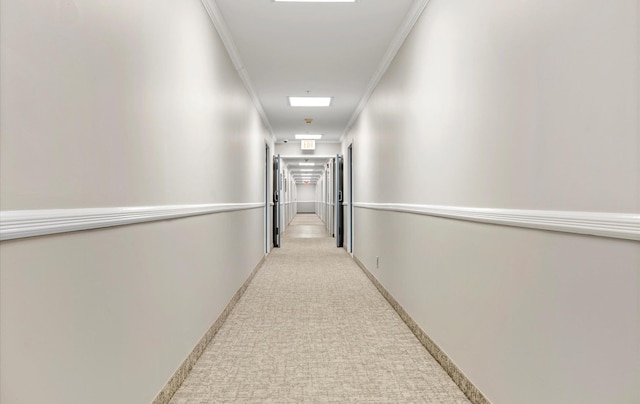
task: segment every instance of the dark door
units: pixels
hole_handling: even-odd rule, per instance
[[[268,145],[265,145],[265,183],[265,201],[264,199],[265,204],[264,213],[265,213],[264,224],[264,252],[266,255],[269,251],[269,242],[268,244],[269,236],[269,211],[270,195],[269,191],[270,187],[269,175],[270,169],[270,149]]]
[[[350,234],[349,245],[349,252],[353,253],[353,248],[354,220],[353,215],[354,211],[353,206],[353,145],[351,144],[348,149],[348,155],[349,163],[348,161],[349,169],[349,201],[348,205],[349,213]]]
[[[343,197],[343,178],[344,164],[342,155],[336,155],[334,171],[335,175],[334,183],[335,187],[334,197],[335,195],[335,225],[336,243],[337,247],[343,247],[344,241],[344,220]]]
[[[280,206],[281,184],[280,177],[280,155],[274,155],[273,164],[273,234],[273,247],[280,247],[281,243],[280,232],[281,215]]]

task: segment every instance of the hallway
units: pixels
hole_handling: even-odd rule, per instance
[[[223,325],[172,399],[172,403],[249,402],[279,402],[393,403],[397,402],[468,403],[467,399],[440,366],[419,342],[396,313],[345,251],[337,248],[318,217],[311,214],[302,214],[295,217],[285,233],[282,248],[273,250]]]
[[[478,404],[639,404],[640,397],[640,0],[505,1],[501,0],[59,0],[0,0],[0,404],[104,404],[248,402],[471,403]]]

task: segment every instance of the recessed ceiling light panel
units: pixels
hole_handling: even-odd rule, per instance
[[[321,139],[323,135],[321,134],[295,134],[295,139],[298,140],[317,140]]]
[[[331,101],[332,97],[318,97],[304,96],[300,97],[294,96],[289,96],[289,102],[290,106],[295,107],[327,107],[331,105]]]
[[[357,1],[355,0],[273,0],[276,2],[308,2],[327,3],[354,3]]]

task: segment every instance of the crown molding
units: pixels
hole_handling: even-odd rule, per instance
[[[97,208],[66,209],[0,211],[0,241],[68,232],[134,224],[138,223],[217,213],[261,208],[265,206],[264,202],[258,203],[203,204],[195,205],[172,205],[129,207]]]
[[[224,20],[221,12],[215,0],[201,0],[202,3],[225,47],[234,66],[250,96],[263,122],[270,134],[272,140],[275,144],[277,140],[272,127],[270,123],[249,76],[228,28]]]
[[[369,99],[406,39],[429,2],[429,0],[415,0],[412,7],[406,16],[398,31],[370,80],[364,94],[361,99],[349,120],[340,138],[340,142],[343,142],[348,132],[359,116],[367,104]]]
[[[640,214],[613,213],[607,212],[592,212],[502,209],[425,205],[382,203],[353,203],[354,207],[396,212],[416,214],[501,225],[580,234],[621,239],[640,241]]]

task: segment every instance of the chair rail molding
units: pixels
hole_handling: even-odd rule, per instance
[[[564,211],[504,209],[427,205],[391,203],[375,203],[353,202],[354,207],[386,211],[415,214],[502,225],[571,233],[640,241],[640,214],[629,213]]]
[[[126,225],[138,223],[171,219],[200,215],[264,208],[264,202],[256,203],[199,204],[191,205],[171,205],[127,207],[64,209],[0,211],[0,241],[59,233]]]

